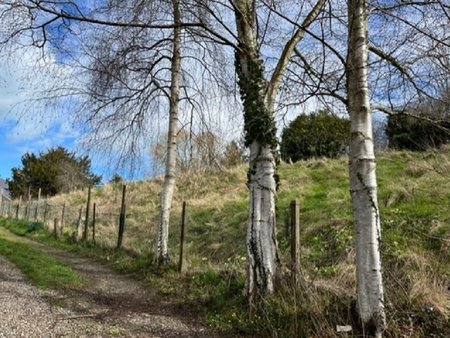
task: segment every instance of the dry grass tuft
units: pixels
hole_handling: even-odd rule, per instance
[[[415,303],[424,308],[432,308],[440,313],[444,316],[450,316],[450,295],[448,291],[448,281],[440,275],[432,265],[433,260],[423,254],[409,252],[399,256],[399,265],[402,265],[400,270],[402,274],[401,279],[408,293],[409,297],[411,303]]]
[[[356,291],[356,283],[355,285],[356,277],[356,273],[354,261],[354,252],[352,249],[348,254],[345,260],[337,264],[336,276],[332,279],[334,283],[341,286],[345,291],[348,296],[354,295]]]
[[[356,278],[356,274],[354,260],[354,251],[350,250],[347,255],[343,260],[336,264],[335,271],[334,275],[330,278],[319,278],[313,282],[313,286],[319,293],[323,293],[332,295],[336,297],[347,297],[349,298],[355,295],[356,291],[356,286],[355,282]]]
[[[422,165],[418,165],[417,163],[409,163],[407,167],[406,167],[404,171],[406,175],[414,177],[421,177],[428,173],[430,170],[430,168]]]
[[[404,185],[405,184],[392,182],[390,185],[390,192],[386,198],[384,199],[383,203],[385,207],[390,207],[401,202],[404,202],[409,200],[414,197],[415,186],[414,184],[410,184],[406,186]]]

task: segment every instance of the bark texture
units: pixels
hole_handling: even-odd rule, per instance
[[[265,93],[267,88],[257,41],[257,31],[255,2],[251,0],[235,0],[235,7],[236,19],[239,42],[239,50],[236,54],[236,65],[239,82],[240,91],[244,106],[244,116],[246,140],[246,144],[250,149],[248,178],[249,194],[249,214],[247,236],[248,265],[246,291],[250,299],[261,293],[270,293],[274,291],[274,279],[276,275],[279,261],[277,253],[275,206],[276,184],[276,160],[275,156],[276,142],[276,131],[273,116],[273,107],[269,107]]]
[[[367,8],[364,0],[348,0],[349,32],[347,68],[348,76],[348,107],[351,119],[351,138],[349,160],[350,187],[355,224],[357,292],[359,314],[365,331],[365,335],[370,336],[381,337],[385,324],[384,302],[380,250],[380,238],[381,234],[380,217],[377,196],[376,166],[373,141],[371,111],[368,92],[367,65],[368,51],[367,26]]]
[[[160,209],[157,232],[156,254],[155,257],[157,264],[165,264],[168,260],[168,236],[170,219],[170,215],[175,184],[176,172],[176,150],[178,122],[180,82],[181,56],[181,20],[179,5],[179,0],[172,0],[173,8],[173,16],[175,25],[173,39],[173,49],[171,69],[171,75],[169,124],[167,140],[167,152],[165,174],[163,188],[160,197]]]
[[[234,0],[239,50],[236,53],[236,68],[239,79],[240,91],[244,106],[244,115],[246,144],[250,149],[248,178],[249,194],[249,215],[247,235],[248,266],[247,281],[247,291],[250,301],[256,294],[273,292],[279,263],[277,251],[276,234],[275,199],[277,187],[276,158],[277,139],[274,118],[274,107],[283,74],[288,64],[295,47],[304,36],[305,29],[311,25],[320,13],[326,1],[318,0],[304,20],[284,46],[276,67],[269,81],[265,80],[263,63],[258,46],[256,11],[257,1],[253,0]]]

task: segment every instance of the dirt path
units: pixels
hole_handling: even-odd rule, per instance
[[[45,333],[36,335],[36,337],[109,337],[113,336],[122,337],[213,337],[204,328],[190,320],[188,315],[181,313],[172,305],[161,300],[150,290],[137,281],[127,278],[100,264],[72,253],[50,247],[24,239],[30,244],[48,253],[71,267],[89,280],[90,286],[86,289],[53,290],[49,291],[36,290],[24,280],[20,273],[10,264],[3,264],[3,258],[0,262],[0,297],[9,292],[8,288],[14,287],[15,284],[26,285],[27,292],[32,294],[37,303],[28,303],[28,296],[22,300],[23,292],[15,292],[17,299],[10,302],[21,302],[24,308],[40,308],[33,317],[42,318],[43,327],[38,330]],[[0,337],[15,337],[19,336],[32,337],[32,334],[21,335],[20,332],[13,335],[6,334],[2,336],[2,332],[11,332],[2,330],[5,325],[15,326],[14,321],[4,321],[4,315],[0,310],[0,321],[7,324],[0,324]],[[9,274],[3,271],[5,266],[10,270]],[[5,283],[9,283],[5,289]],[[4,300],[0,299],[3,305]],[[6,310],[10,312],[16,310]]]

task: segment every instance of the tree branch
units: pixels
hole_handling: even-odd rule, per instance
[[[308,28],[317,17],[321,11],[326,1],[327,0],[318,0],[316,4],[309,13],[306,17],[302,24],[303,25],[298,26],[297,30],[285,46],[282,52],[278,62],[270,80],[268,84],[267,93],[266,95],[272,102],[280,85],[281,78],[284,71],[289,62],[295,47],[301,40],[304,36],[306,28]]]

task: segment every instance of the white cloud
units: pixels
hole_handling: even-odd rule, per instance
[[[32,101],[39,98],[46,89],[52,89],[55,85],[57,76],[70,71],[65,66],[57,64],[51,53],[46,50],[44,57],[41,50],[33,49],[24,49],[8,55],[0,55],[0,126],[4,131],[4,142],[14,145],[29,142],[33,146],[27,148],[47,147],[55,145],[78,135],[71,127],[67,118],[63,119],[56,113],[54,108],[50,109],[45,101]]]

